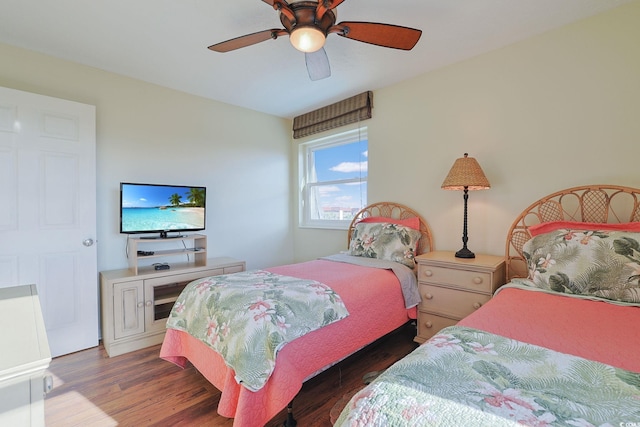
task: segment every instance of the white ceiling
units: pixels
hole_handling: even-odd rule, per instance
[[[626,3],[632,0],[347,0],[337,7],[337,21],[366,21],[387,23],[417,28],[424,32],[413,51],[402,51],[374,46],[333,35],[328,37],[325,47],[331,65],[332,77],[314,82],[309,80],[303,54],[294,50],[286,36],[227,53],[217,53],[206,49],[209,45],[249,33],[281,27],[277,12],[260,0],[0,0],[0,41],[13,45],[219,101],[287,118],[367,90],[374,90],[458,61],[492,50]]]

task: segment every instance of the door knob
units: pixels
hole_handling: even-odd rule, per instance
[[[83,242],[82,242],[84,246],[89,247],[93,245],[94,244],[94,240],[90,238],[86,238],[88,239],[83,240]]]

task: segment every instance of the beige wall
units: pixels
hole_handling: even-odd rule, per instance
[[[460,249],[462,229],[462,194],[439,189],[454,160],[465,152],[478,159],[493,186],[491,190],[470,193],[469,211],[469,248],[476,252],[502,254],[507,229],[517,214],[535,199],[561,188],[590,183],[608,183],[640,187],[636,163],[640,150],[640,49],[636,48],[640,36],[640,0],[589,19],[374,92],[374,118],[369,121],[369,201],[394,200],[408,205],[419,211],[432,226],[437,249]],[[95,105],[97,109],[98,233],[98,265],[101,270],[126,266],[124,253],[125,237],[118,234],[118,182],[135,181],[207,185],[209,209],[207,230],[213,255],[229,255],[247,260],[250,268],[311,259],[345,249],[345,231],[296,229],[297,141],[290,144],[290,121],[223,104],[17,48],[0,44],[0,85]]]
[[[490,190],[469,193],[469,248],[478,253],[503,254],[507,230],[517,215],[533,201],[554,191],[577,185],[603,183],[640,187],[638,164],[640,144],[640,1],[636,1],[612,11],[374,92],[374,118],[368,121],[369,131],[369,202],[389,200],[403,203],[419,211],[429,223],[434,232],[436,249],[455,250],[461,248],[463,201],[461,192],[443,191],[440,187],[454,160],[467,152],[481,164],[492,186]],[[298,229],[295,236],[296,260],[304,260],[345,249],[345,232]]]
[[[119,185],[120,181],[192,185],[207,186],[207,222],[208,248],[211,256],[231,256],[246,260],[249,269],[291,262],[293,258],[292,224],[290,214],[290,121],[194,96],[10,46],[0,44],[0,85],[12,88],[95,105],[97,117],[97,213],[98,269],[102,270],[127,267],[125,254],[126,236],[119,234]]]

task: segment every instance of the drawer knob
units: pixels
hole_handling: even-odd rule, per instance
[[[473,283],[477,285],[482,284],[483,280],[482,277],[481,277],[478,276],[473,278]]]
[[[427,328],[432,328],[433,326],[432,322],[429,321],[425,322],[426,329]]]
[[[433,299],[433,295],[429,293],[428,293],[424,295],[425,299],[429,300]]]
[[[424,273],[425,276],[429,277],[433,276],[433,272],[430,270],[425,270]]]
[[[475,302],[473,305],[474,309],[478,309],[483,305],[479,302]]]

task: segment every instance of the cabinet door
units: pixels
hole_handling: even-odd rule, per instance
[[[117,339],[145,332],[144,317],[144,288],[142,280],[130,281],[132,282],[115,283],[113,296],[114,300],[114,338]]]

